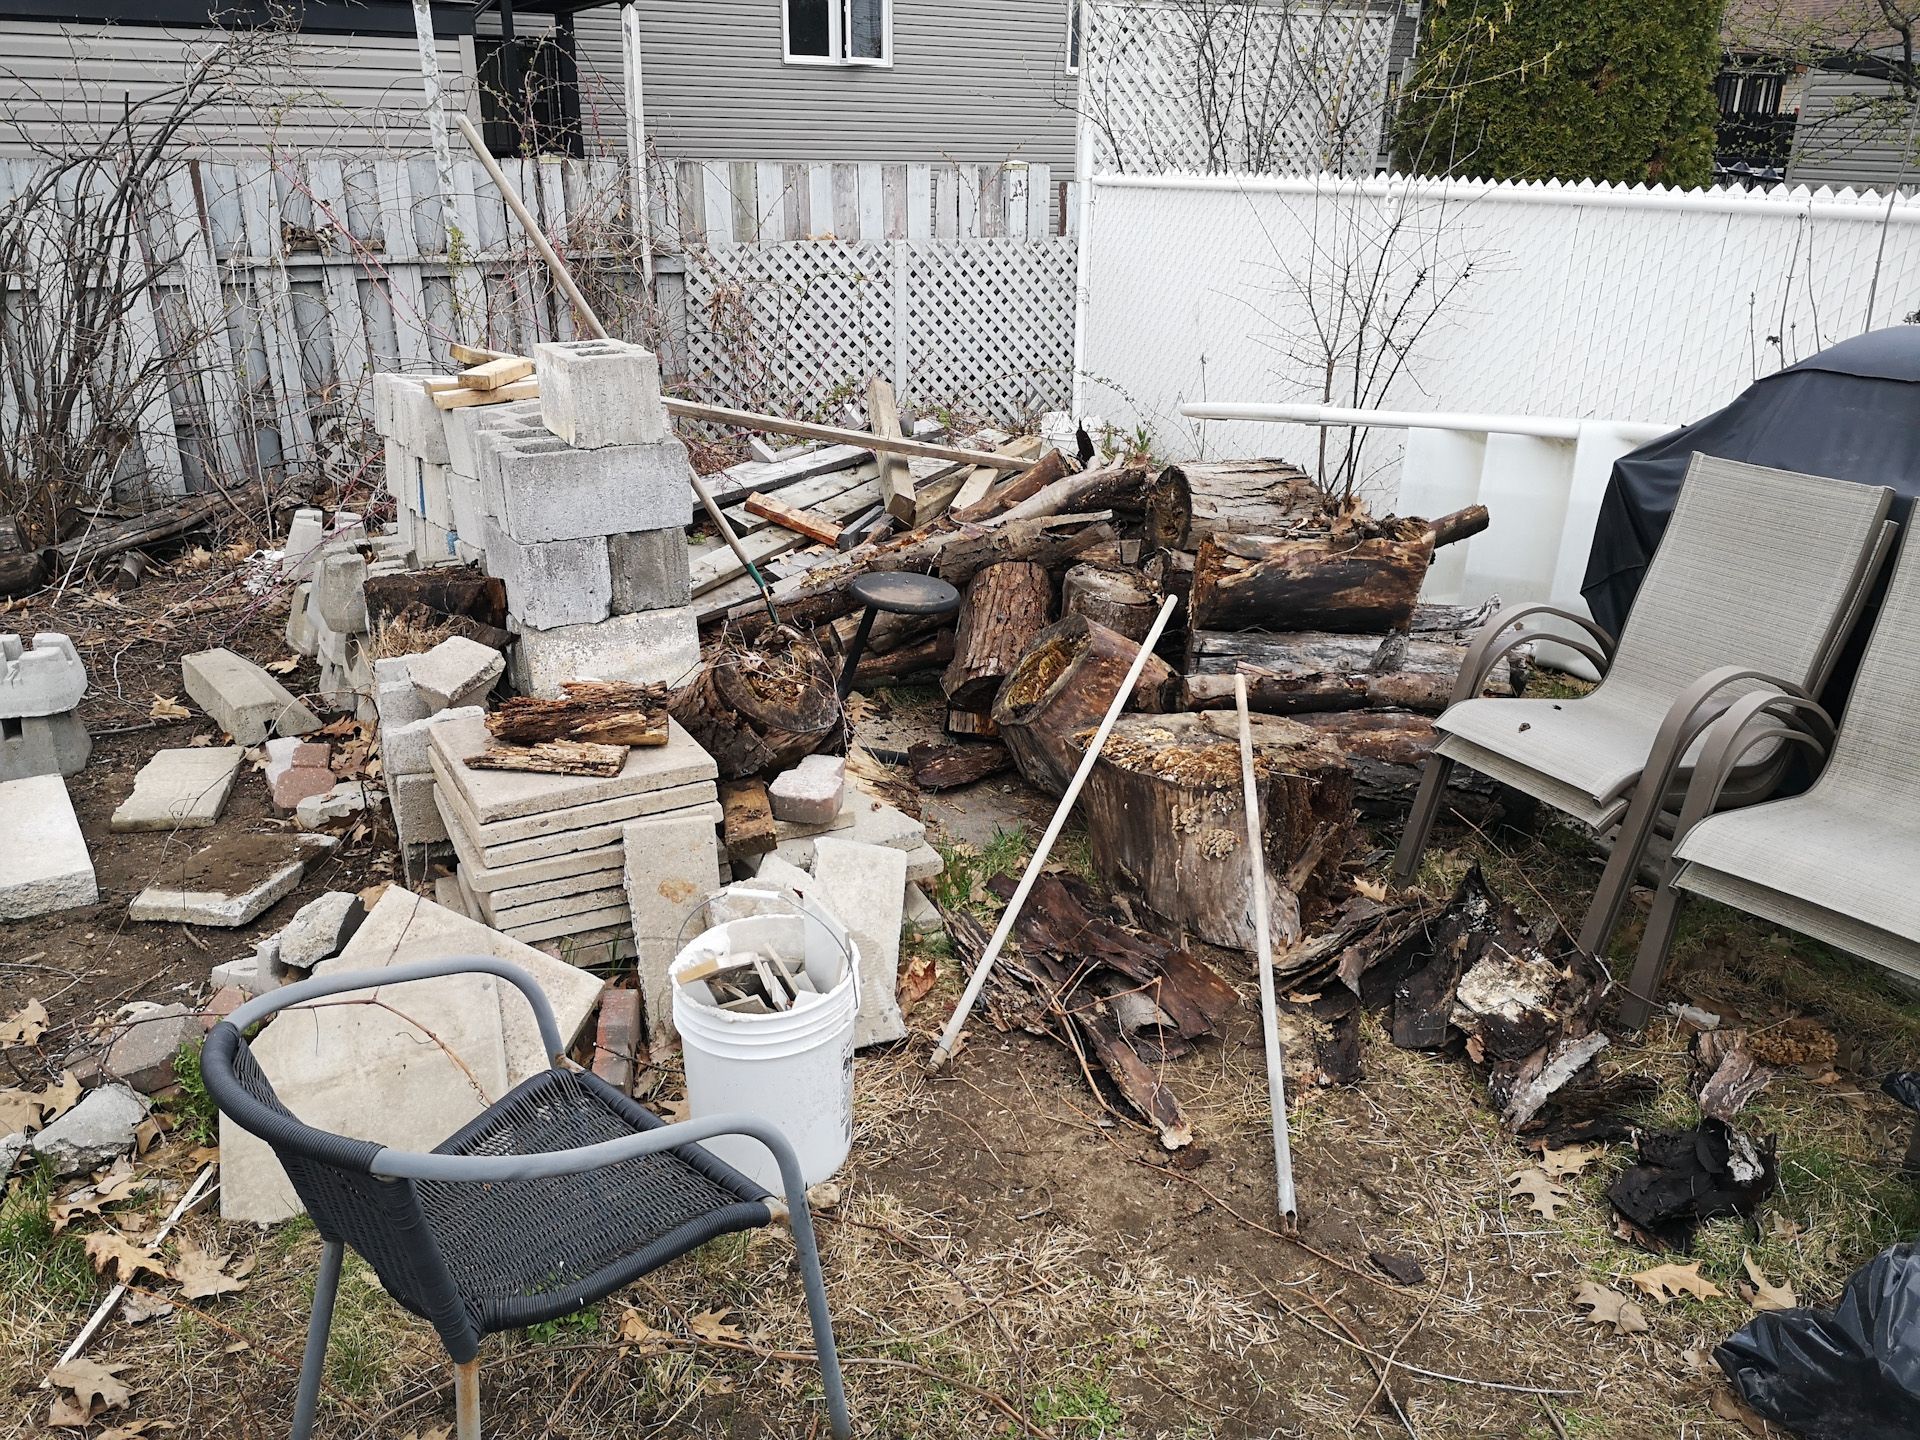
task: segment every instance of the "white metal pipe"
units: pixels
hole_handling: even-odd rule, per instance
[[[1191,174],[1159,175],[1102,175],[1096,182],[1103,187],[1322,197],[1397,198],[1402,195],[1442,202],[1489,201],[1495,203],[1620,210],[1678,210],[1690,213],[1740,215],[1794,214],[1875,224],[1920,224],[1920,202],[1887,207],[1875,191],[1844,194],[1809,192],[1802,186],[1786,193],[1725,190],[1707,192],[1546,183],[1540,184],[1392,177],[1358,180],[1343,176],[1270,176]]]
[[[1642,442],[1663,436],[1678,427],[1674,424],[1607,420],[1599,422],[1577,418],[1347,408],[1304,403],[1232,402],[1201,402],[1181,406],[1182,417],[1208,420],[1289,423],[1308,425],[1440,430],[1484,434],[1509,434],[1541,439],[1573,441],[1579,439],[1583,426],[1601,422],[1621,437]]]
[[[1290,1147],[1290,1131],[1285,1086],[1285,1049],[1279,1036],[1268,888],[1270,882],[1259,802],[1245,673],[1235,674],[1235,695],[1245,817],[1250,866],[1256,947],[1275,1162],[1277,1208],[1284,1223],[1291,1225],[1297,1218],[1297,1205]]]
[[[1082,0],[1075,13],[1078,29],[1079,63],[1074,92],[1076,105],[1075,172],[1077,184],[1076,205],[1076,258],[1073,342],[1071,364],[1069,412],[1076,424],[1083,418],[1085,351],[1090,305],[1090,231],[1093,213],[1093,173],[1095,161],[1095,137],[1089,109],[1088,84],[1092,77],[1090,45],[1093,0]]]

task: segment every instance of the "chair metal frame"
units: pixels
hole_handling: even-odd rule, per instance
[[[381,1149],[371,1158],[370,1173],[385,1179],[485,1185],[576,1174],[691,1145],[721,1135],[743,1135],[758,1141],[772,1153],[780,1172],[785,1205],[770,1195],[775,1219],[786,1218],[796,1246],[834,1440],[848,1440],[851,1426],[804,1179],[795,1150],[780,1132],[760,1117],[735,1112],[665,1125],[616,1140],[531,1155],[464,1156]],[[530,975],[508,961],[470,955],[313,978],[269,992],[242,1005],[220,1024],[239,1033],[289,1006],[346,992],[466,973],[486,973],[513,984],[530,1003],[552,1069],[571,1070],[548,999]],[[324,1243],[293,1419],[292,1440],[308,1440],[313,1425],[345,1244],[331,1239]],[[478,1358],[454,1365],[458,1440],[480,1440]],[[257,1103],[224,1067],[206,1069],[207,1087],[221,1110],[247,1129],[240,1112]]]

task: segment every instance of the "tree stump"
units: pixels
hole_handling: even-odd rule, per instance
[[[1052,600],[1052,582],[1045,567],[1031,562],[1017,561],[992,565],[980,570],[968,584],[958,620],[952,661],[942,678],[942,689],[953,707],[975,711],[987,711],[1006,676],[1011,673],[1034,638],[1049,623]]]
[[[1024,778],[1053,796],[1063,794],[1085,751],[1080,732],[1100,722],[1140,649],[1135,642],[1082,616],[1070,616],[1039,634],[997,696],[991,716]],[[1148,713],[1164,711],[1178,699],[1179,676],[1158,657],[1149,657],[1127,708]]]
[[[1147,531],[1150,542],[1158,548],[1192,550],[1214,535],[1271,533],[1292,528],[1299,520],[1323,510],[1326,501],[1309,477],[1296,466],[1279,459],[1254,459],[1168,466],[1150,483],[1147,501]]]
[[[694,679],[671,696],[670,714],[714,757],[721,779],[770,778],[839,738],[842,717],[833,668],[813,640],[783,626],[750,645],[733,638],[717,646]]]
[[[1340,535],[1303,539],[1273,536],[1217,535],[1207,538],[1197,553],[1189,611],[1192,630],[1324,631],[1371,634],[1407,629],[1431,559],[1433,538],[1423,528],[1410,539]]]
[[[1109,884],[1126,890],[1159,922],[1213,944],[1250,950],[1254,945],[1251,870],[1247,854],[1237,724],[1230,714],[1125,715],[1117,723],[1082,793],[1094,865]],[[1342,865],[1353,839],[1353,781],[1339,747],[1302,725],[1280,717],[1254,716],[1251,721],[1262,816],[1266,868],[1276,905],[1290,894],[1316,899]]]
[[[1137,642],[1145,637],[1158,611],[1161,595],[1150,579],[1137,570],[1114,569],[1082,562],[1068,570],[1062,581],[1062,614],[1079,614]]]

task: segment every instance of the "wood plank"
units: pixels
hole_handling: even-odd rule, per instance
[[[379,222],[384,244],[382,264],[387,277],[401,368],[416,372],[434,368],[427,331],[427,308],[413,220],[413,192],[407,162],[389,159],[376,162],[374,167],[379,208]]]
[[[1026,233],[1030,240],[1042,240],[1052,233],[1053,189],[1051,179],[1051,167],[1044,163],[1035,163],[1028,166],[1028,215]]]
[[[697,597],[745,574],[745,567],[722,541],[691,556],[692,594]],[[793,532],[769,525],[765,530],[740,537],[742,547],[756,565],[800,547],[806,540]],[[872,504],[878,495],[877,482],[870,482],[851,489],[816,507],[819,513],[836,520],[847,518]]]
[[[815,238],[831,233],[834,228],[834,199],[833,166],[820,162],[809,162],[806,166],[806,192],[808,208],[808,219],[802,238]]]
[[[956,238],[959,230],[960,191],[960,175],[954,165],[941,165],[933,175],[934,195],[933,234],[935,239],[948,240]]]
[[[703,241],[709,247],[729,246],[735,244],[730,169],[726,162],[708,161],[700,165],[704,222]]]
[[[840,536],[840,526],[773,497],[756,493],[747,498],[746,508],[776,525],[823,544],[834,545]]]
[[[514,358],[510,353],[457,342],[450,342],[448,347],[450,358],[455,362],[464,366],[479,366],[498,360]]]
[[[533,360],[522,356],[504,355],[481,363],[460,372],[456,378],[458,384],[466,389],[478,391],[495,391],[533,375],[535,367]]]
[[[860,446],[842,445],[823,448],[804,455],[772,462],[745,462],[706,478],[709,490],[716,502],[724,507],[738,503],[753,492],[771,493],[821,476],[849,470],[872,458],[872,452]]]
[[[877,452],[940,459],[1010,471],[1027,469],[1029,461],[938,443],[908,439],[888,439],[844,427],[824,425],[669,397],[663,402],[670,416],[715,424],[846,444]]]
[[[496,404],[517,400],[538,398],[539,392],[538,379],[534,378],[519,381],[488,390],[471,389],[459,386],[435,392],[432,397],[437,409],[446,410]]]
[[[832,224],[830,228],[835,237],[846,243],[861,239],[857,167],[851,163],[837,162],[832,165]]]
[[[284,248],[272,168],[265,162],[246,162],[236,167],[241,184],[238,193],[248,252],[257,259],[252,274],[261,322],[263,342],[274,392],[284,461],[301,464],[312,454],[315,437],[297,345],[290,284],[284,262]]]
[[[906,238],[915,241],[931,238],[933,225],[932,202],[932,167],[927,164],[911,164],[906,169]]]
[[[895,455],[880,451],[878,481],[883,502],[891,513],[902,519],[909,519],[913,506],[913,483],[907,464]],[[894,440],[902,437],[897,399],[893,385],[888,381],[877,377],[869,381],[867,389],[867,405],[869,428],[873,435],[884,440]]]
[[[867,462],[848,469],[823,474],[783,489],[780,496],[782,502],[795,508],[816,510],[823,504],[856,487],[874,485],[878,467],[866,456]],[[770,521],[752,511],[743,503],[725,506],[723,512],[738,533],[750,533],[765,528]]]
[[[755,203],[758,239],[763,245],[793,238],[793,232],[786,227],[784,202],[786,191],[783,165],[776,161],[760,161],[755,163]]]
[[[772,812],[766,783],[756,780],[741,780],[724,783],[721,788],[724,842],[730,855],[740,857],[762,854],[774,848],[779,838]]]
[[[856,166],[859,228],[858,238],[865,241],[878,241],[886,238],[884,205],[884,189],[883,168],[878,162],[861,162]]]

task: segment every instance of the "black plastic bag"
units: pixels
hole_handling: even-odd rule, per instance
[[[1715,1358],[1745,1402],[1761,1415],[1806,1440],[1913,1440],[1920,1435],[1920,1244],[1905,1243],[1882,1252],[1849,1279],[1838,1305],[1831,1311],[1801,1308],[1761,1314],[1715,1349]]]

